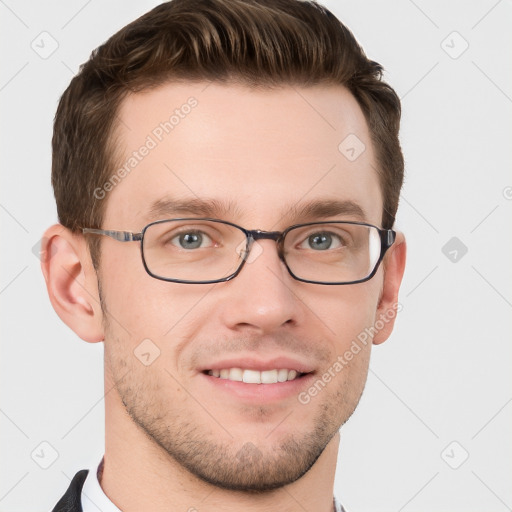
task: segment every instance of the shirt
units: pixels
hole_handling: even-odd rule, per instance
[[[118,508],[116,507],[106,495],[100,485],[98,475],[100,475],[103,469],[103,458],[97,469],[90,470],[87,476],[82,489],[81,498],[83,512],[123,512]],[[333,512],[346,512],[340,502],[334,496],[333,501]]]

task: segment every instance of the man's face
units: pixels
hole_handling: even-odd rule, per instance
[[[118,396],[137,425],[155,441],[168,455],[198,477],[225,488],[263,490],[289,483],[303,476],[356,407],[367,376],[370,342],[306,403],[298,399],[348,350],[358,334],[374,324],[383,280],[383,268],[369,282],[343,286],[327,286],[298,282],[289,275],[272,240],[260,240],[257,255],[234,280],[215,284],[180,284],[153,279],[144,270],[138,243],[120,243],[104,237],[101,252],[100,279],[105,315],[105,358],[108,378],[115,382]],[[236,85],[170,84],[126,98],[120,110],[117,145],[120,167],[143,145],[152,147],[108,196],[103,228],[138,232],[151,221],[172,217],[213,216],[252,229],[280,231],[291,225],[325,219],[302,211],[306,204],[348,200],[361,206],[365,219],[347,213],[328,215],[331,220],[362,220],[380,226],[383,203],[377,176],[375,157],[364,116],[352,95],[341,87],[284,88],[254,91]],[[298,369],[307,374],[295,380],[271,384],[248,384],[208,375],[208,370],[235,367],[246,369]],[[153,204],[177,201],[214,201],[218,211],[151,211]],[[367,147],[354,161],[337,147],[352,133]],[[157,128],[181,107],[168,133]],[[149,366],[140,361],[141,345],[147,361],[160,354]],[[181,108],[191,96],[198,102],[192,108]]]

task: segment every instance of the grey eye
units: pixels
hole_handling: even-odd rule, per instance
[[[186,233],[182,233],[175,237],[172,241],[175,245],[177,241],[177,244],[182,248],[188,250],[195,249],[199,248],[203,246],[203,242],[208,240],[208,237],[199,232],[188,232]]]
[[[307,241],[310,248],[316,250],[325,250],[331,248],[333,242],[333,238],[331,234],[327,233],[316,233],[308,237]]]

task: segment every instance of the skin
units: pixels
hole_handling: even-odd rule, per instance
[[[300,403],[296,393],[278,401],[243,400],[212,385],[198,369],[223,358],[252,356],[264,360],[281,355],[297,358],[311,366],[319,378],[363,331],[392,309],[396,302],[405,264],[405,241],[401,232],[372,280],[349,286],[324,286],[294,281],[280,260],[273,240],[259,240],[261,252],[234,280],[213,285],[186,285],[155,280],[143,270],[138,242],[121,243],[103,236],[99,275],[94,271],[84,238],[56,224],[47,231],[43,270],[52,304],[62,320],[87,342],[105,341],[106,438],[105,463],[101,484],[108,497],[122,510],[172,510],[230,511],[234,510],[331,511],[340,427],[354,411],[366,382],[371,346],[370,342],[307,404]],[[309,201],[350,200],[361,206],[369,223],[380,226],[383,202],[376,171],[377,165],[364,116],[353,96],[343,87],[329,86],[251,90],[242,86],[198,83],[170,84],[125,98],[119,113],[118,139],[121,164],[163,120],[193,96],[199,103],[108,195],[103,228],[139,232],[150,220],[145,216],[151,203],[162,198],[231,201],[235,207],[215,216],[250,229],[281,230],[295,223],[318,220],[300,215],[300,206]],[[365,144],[366,150],[351,163],[337,147],[352,132]],[[161,352],[153,363],[145,367],[133,353],[142,340],[149,338]],[[373,338],[373,344],[385,342],[394,327],[392,318]],[[361,220],[350,213],[330,219]],[[101,283],[101,306],[98,279]]]

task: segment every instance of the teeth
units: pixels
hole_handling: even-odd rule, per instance
[[[282,369],[278,370],[278,377],[277,375],[278,382],[286,382],[284,381],[288,380],[288,370],[286,369]]]
[[[223,377],[233,381],[243,381],[243,370],[239,368],[233,368],[229,370],[228,369],[229,375],[229,377]]]
[[[243,373],[243,382],[248,383],[256,384],[260,384],[261,382],[261,372],[253,370],[244,370]]]
[[[279,382],[278,381],[278,371],[276,370],[270,370],[266,371],[262,371],[261,374],[261,383],[266,384],[270,384]]]
[[[302,375],[295,370],[283,369],[277,369],[261,371],[237,368],[229,368],[231,369],[209,370],[207,373],[212,376],[229,380],[253,384],[272,384],[280,382],[291,381]]]

